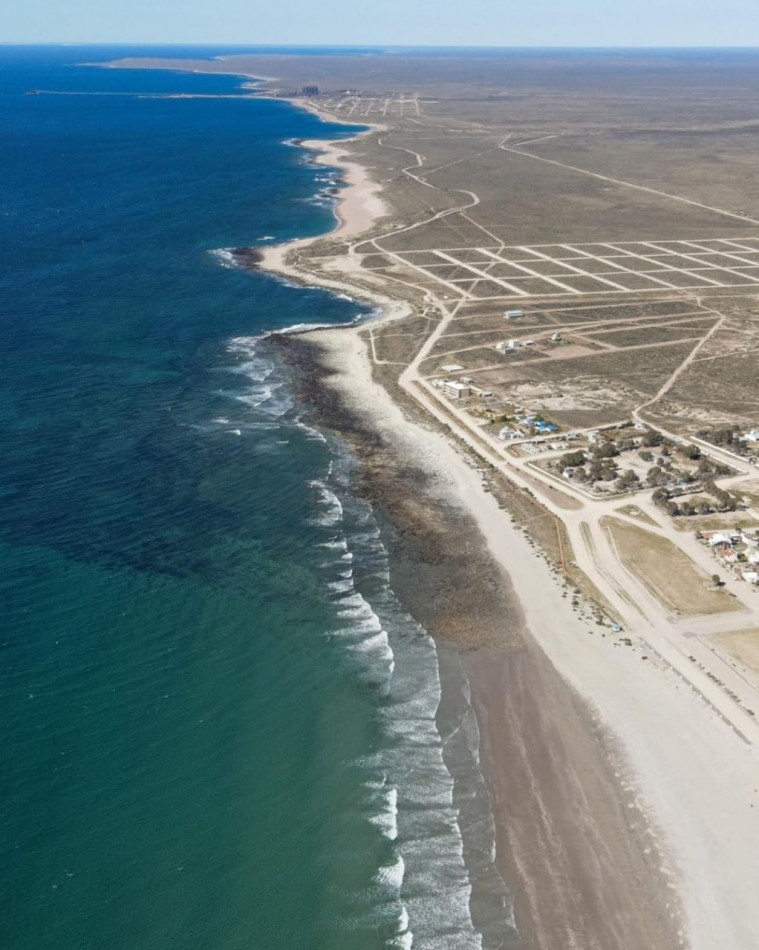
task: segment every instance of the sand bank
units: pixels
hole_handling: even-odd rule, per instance
[[[380,195],[382,186],[372,179],[367,169],[347,151],[346,145],[382,129],[382,126],[370,126],[366,131],[348,139],[339,140],[317,139],[299,141],[299,146],[316,154],[316,164],[339,170],[341,174],[341,184],[334,211],[337,220],[335,229],[327,235],[314,238],[297,239],[287,243],[262,249],[261,267],[303,281],[303,273],[291,262],[299,251],[326,237],[333,239],[347,239],[366,232],[378,221],[389,214],[389,210]],[[287,100],[297,107],[311,112],[328,121],[338,124],[349,124],[325,115],[315,107],[300,100]],[[382,302],[387,305],[391,300],[382,297]],[[325,283],[320,280],[321,285],[330,286],[329,282]]]

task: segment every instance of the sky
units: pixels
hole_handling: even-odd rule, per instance
[[[0,43],[133,43],[333,45],[630,46],[759,46],[759,5],[756,0],[570,0],[376,0],[362,3],[358,0],[174,0],[0,0]]]

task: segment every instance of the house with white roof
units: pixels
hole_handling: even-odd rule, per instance
[[[725,545],[729,546],[731,542],[729,537],[727,535],[720,533],[715,533],[709,537],[707,542],[709,546],[713,548],[718,546]]]

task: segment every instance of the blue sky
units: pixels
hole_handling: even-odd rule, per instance
[[[2,0],[0,7],[0,42],[113,42],[136,43],[416,45],[559,46],[759,46],[759,4],[754,0],[549,0],[361,0],[114,0]]]

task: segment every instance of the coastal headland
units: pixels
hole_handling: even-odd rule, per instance
[[[361,462],[359,488],[384,519],[395,591],[426,629],[461,655],[479,725],[481,758],[493,809],[499,868],[513,892],[521,947],[599,950],[750,948],[759,944],[759,914],[751,887],[759,874],[759,682],[755,663],[759,600],[751,569],[759,542],[756,358],[759,347],[759,168],[754,159],[757,131],[749,78],[759,72],[758,55],[703,52],[677,58],[659,54],[305,56],[255,55],[209,61],[127,60],[113,66],[193,69],[275,77],[252,87],[251,95],[281,96],[333,120],[369,124],[366,133],[338,143],[301,143],[344,173],[337,228],[326,237],[263,250],[260,267],[373,302],[383,315],[363,326],[282,338],[281,351],[301,369],[304,392],[321,421],[347,438]]]

